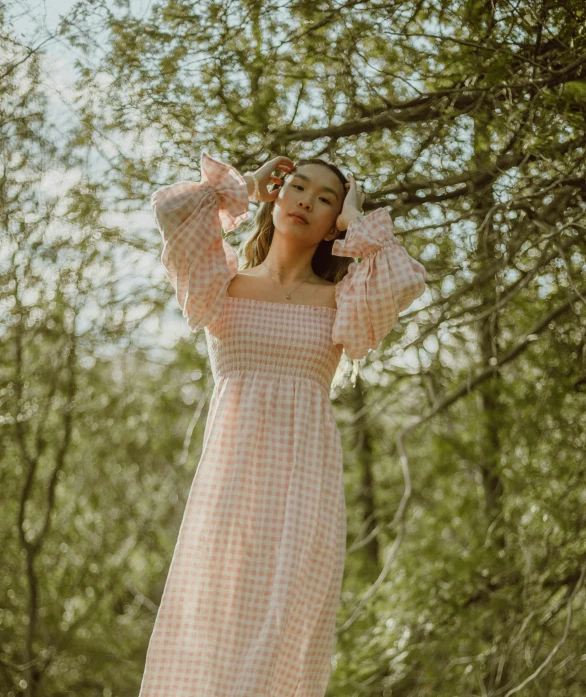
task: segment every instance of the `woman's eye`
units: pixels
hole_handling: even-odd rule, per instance
[[[324,201],[330,205],[331,205],[331,202],[323,197],[321,197],[320,200]],[[300,185],[292,184],[293,187],[296,188],[303,190],[303,189]]]

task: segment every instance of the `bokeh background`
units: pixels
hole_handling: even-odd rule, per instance
[[[428,270],[427,290],[403,315],[384,343],[361,362],[358,379],[331,392],[343,440],[348,526],[347,559],[328,697],[581,697],[586,694],[586,450],[585,237],[586,9],[582,0],[414,0],[409,1],[109,0],[3,0],[0,13],[0,694],[7,697],[129,697],[137,695],[149,639],[200,450],[212,383],[203,333],[190,334],[160,264],[161,243],[148,202],[152,190],[181,179],[197,179],[202,149],[245,172],[276,156],[320,155],[354,173],[367,193],[365,210],[388,206],[400,241]],[[247,236],[246,223],[228,236],[237,249]]]

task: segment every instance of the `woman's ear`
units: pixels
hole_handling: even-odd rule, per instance
[[[324,241],[331,241],[340,235],[340,231],[336,228],[335,224],[332,229],[328,232],[324,238],[323,237]]]

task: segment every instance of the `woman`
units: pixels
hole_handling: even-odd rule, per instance
[[[283,155],[244,175],[203,151],[200,182],[184,181],[155,190],[150,201],[164,242],[162,260],[186,321],[193,332],[204,326],[215,383],[204,434],[202,455],[192,484],[146,658],[140,697],[324,697],[329,679],[345,557],[346,525],[341,440],[328,394],[342,353],[357,360],[384,340],[402,311],[425,291],[426,270],[397,243],[388,210],[380,208],[365,216],[361,211],[364,194],[334,166],[316,158],[294,162]],[[247,263],[240,269],[237,253],[222,237],[248,217],[248,199],[261,200],[256,230],[244,247]]]

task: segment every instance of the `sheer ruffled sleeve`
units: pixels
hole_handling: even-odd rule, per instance
[[[370,349],[376,349],[397,321],[399,313],[409,307],[425,290],[426,271],[422,264],[410,256],[394,235],[391,217],[386,208],[380,208],[350,222],[344,239],[336,240],[332,247],[332,254],[362,259],[350,263],[347,273],[335,288],[337,311],[332,331],[332,344],[343,344],[346,355],[352,359],[362,359]]]
[[[189,326],[194,332],[216,320],[222,312],[229,283],[238,272],[238,254],[222,236],[222,228],[227,232],[235,228],[248,217],[248,195],[246,182],[236,169],[215,159],[204,151],[201,156],[201,177],[199,182],[183,181],[163,187],[151,195],[151,206],[155,215],[155,220],[163,241],[162,261],[168,277],[176,292],[176,297]]]

